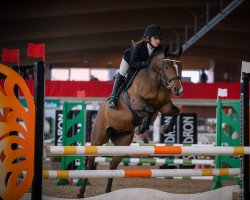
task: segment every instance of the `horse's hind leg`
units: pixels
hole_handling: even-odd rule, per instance
[[[86,156],[85,169],[86,170],[92,170],[96,169],[96,166],[94,160],[95,162],[95,157],[93,156],[88,156],[87,158]],[[87,181],[88,183],[88,178],[84,178],[83,180],[83,184],[80,189],[79,194],[77,194],[77,198],[84,198],[84,194],[86,189]]]
[[[110,164],[109,170],[112,170],[117,169],[117,168],[123,157],[113,157],[112,162]],[[108,181],[106,188],[106,193],[111,192],[112,185],[113,179],[114,178],[109,178]]]
[[[94,146],[100,146],[107,142],[108,140],[109,139],[107,134],[105,134],[105,122],[100,117],[98,114],[92,130],[91,133],[91,145]],[[85,164],[85,170],[94,170],[96,169],[95,158],[97,156],[88,156],[86,161]],[[78,195],[76,196],[79,198],[84,198],[84,194],[85,192],[86,186],[88,179],[86,178],[84,179],[83,180],[83,184]]]
[[[129,146],[133,140],[134,132],[128,132],[124,133],[119,133],[111,134],[111,140],[115,146]],[[123,157],[121,156],[117,156],[113,157],[113,158],[109,168],[111,170],[117,169],[117,168]],[[111,192],[112,185],[113,179],[114,178],[109,178],[108,181],[106,189],[106,193]]]

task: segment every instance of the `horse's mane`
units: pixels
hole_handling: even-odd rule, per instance
[[[162,61],[164,58],[164,52],[163,51],[159,51],[157,52],[156,52],[150,56],[151,61],[151,65],[152,67],[157,65],[158,67],[159,65]]]

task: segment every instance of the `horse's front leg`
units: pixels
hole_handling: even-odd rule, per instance
[[[141,125],[139,126],[138,127],[136,131],[137,136],[138,135],[142,134],[147,130],[149,130],[149,127],[151,123],[153,118],[154,118],[155,114],[155,110],[153,105],[149,104],[144,102],[143,105],[144,105],[144,109],[147,113],[147,115],[143,120]]]
[[[123,157],[119,156],[120,157],[116,156],[118,157],[113,157],[112,162],[110,164],[109,170],[112,170],[117,169],[117,168],[119,164],[122,160]],[[113,179],[114,178],[109,178],[108,181],[106,189],[106,193],[112,192],[111,191],[112,185]]]
[[[143,134],[146,130],[149,130],[149,127],[153,117],[153,113],[148,113],[148,114],[143,120],[141,125],[139,126],[137,131],[136,132],[137,135]]]
[[[170,106],[167,105],[164,110],[160,113],[165,114],[171,114],[172,116],[172,117],[168,124],[163,125],[161,128],[161,133],[167,133],[173,131],[173,128],[180,113],[180,112],[179,108],[174,105],[171,102]],[[169,111],[170,109],[170,113]]]

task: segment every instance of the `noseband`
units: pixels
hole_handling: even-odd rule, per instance
[[[170,84],[173,80],[177,80],[181,81],[181,76],[178,75],[178,67],[177,63],[180,62],[180,61],[172,59],[164,59],[163,62],[163,66],[162,64],[159,68],[159,70],[161,77],[161,81],[164,86],[168,89],[169,89],[173,86]],[[166,76],[165,70],[167,69],[168,65],[164,64],[164,60],[165,61],[169,61],[174,63],[173,64],[175,68],[177,76],[173,77],[169,79]]]

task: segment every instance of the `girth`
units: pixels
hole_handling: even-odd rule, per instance
[[[141,124],[144,118],[145,117],[142,117],[139,113],[139,112],[133,110],[131,106],[129,95],[128,96],[127,90],[124,90],[122,93],[122,95],[124,99],[126,104],[130,110],[132,114],[132,122],[134,126],[137,126]]]

